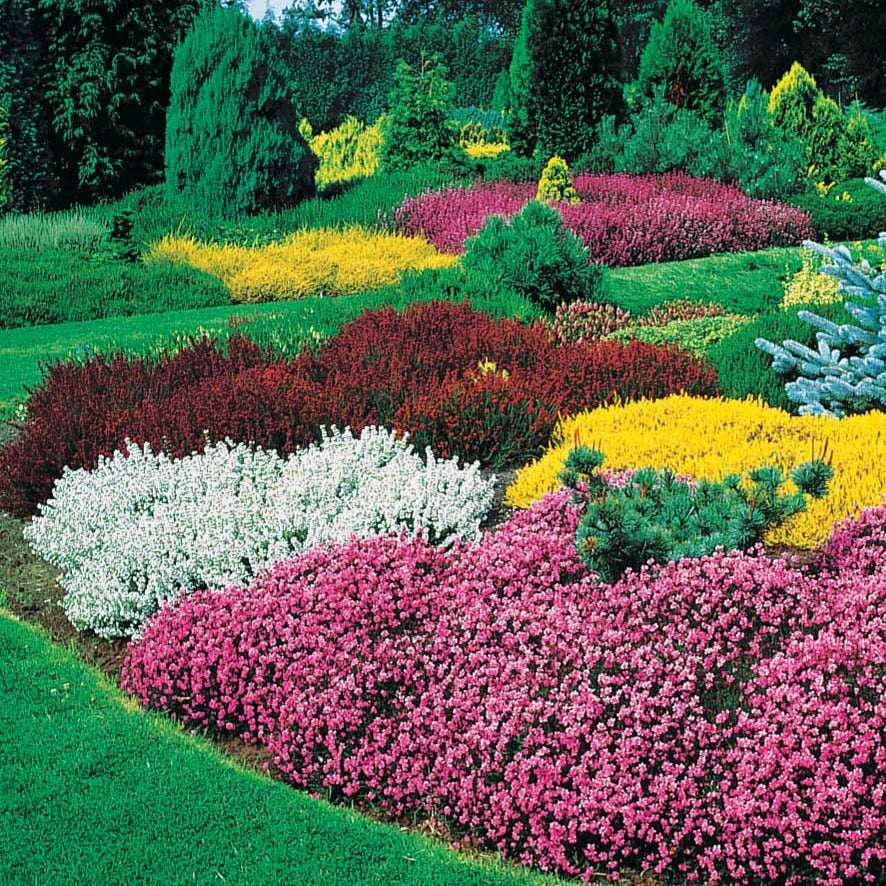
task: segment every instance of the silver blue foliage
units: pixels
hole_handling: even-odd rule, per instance
[[[886,273],[871,266],[866,259],[856,264],[847,246],[830,248],[807,240],[804,245],[827,260],[820,270],[840,281],[839,291],[846,300],[843,306],[854,322],[837,324],[809,311],[800,311],[798,317],[817,328],[817,350],[790,339],[779,345],[758,337],[755,344],[773,357],[773,368],[777,373],[798,376],[786,384],[786,392],[790,400],[799,403],[800,414],[845,416],[875,409],[886,409]],[[868,177],[867,182],[886,196],[886,184]],[[879,236],[879,244],[886,250],[886,231]],[[886,181],[886,169],[879,174]]]

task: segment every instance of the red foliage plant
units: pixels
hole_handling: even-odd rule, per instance
[[[292,361],[276,358],[245,339],[233,337],[225,354],[206,340],[157,361],[95,358],[83,364],[56,364],[29,403],[29,418],[19,439],[0,451],[0,506],[14,514],[28,516],[45,500],[65,467],[90,468],[129,439],[178,456],[202,448],[208,438],[250,442],[286,453],[317,438],[321,426],[351,427],[355,432],[370,424],[383,424],[411,434],[418,447],[429,445],[440,456],[456,455],[496,467],[534,456],[549,437],[559,415],[622,399],[663,396],[680,390],[699,395],[717,394],[716,373],[684,351],[636,342],[625,345],[607,342],[555,346],[545,328],[492,319],[463,304],[436,302],[408,307],[402,315],[390,308],[368,312],[350,323],[314,353],[305,351]]]

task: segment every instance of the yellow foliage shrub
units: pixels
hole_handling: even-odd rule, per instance
[[[438,268],[454,265],[457,260],[454,256],[441,254],[431,244],[420,238],[353,227],[353,228],[301,230],[269,245],[249,247],[233,244],[204,243],[189,236],[168,235],[151,246],[146,256],[147,261],[166,261],[179,265],[187,264],[220,278],[227,286],[233,300],[240,302],[256,302],[321,295],[332,296],[354,294],[397,282],[405,271]]]
[[[547,163],[543,170],[537,189],[536,200],[543,202],[563,202],[574,205],[580,202],[579,196],[573,184],[569,168],[565,160],[558,156],[554,156]]]
[[[477,122],[468,122],[460,126],[459,133],[459,144],[466,154],[473,159],[494,159],[501,154],[510,150],[505,138],[503,131],[496,128],[490,129]]]
[[[506,493],[505,503],[523,508],[559,487],[558,475],[570,450],[579,443],[604,451],[606,469],[653,467],[717,481],[730,472],[743,472],[767,464],[778,464],[786,473],[796,465],[813,457],[813,445],[818,454],[826,441],[833,456],[834,475],[827,498],[810,502],[809,509],[768,534],[766,542],[813,549],[826,539],[836,521],[852,514],[857,508],[880,504],[886,491],[886,414],[874,412],[842,419],[818,416],[796,416],[754,400],[740,401],[695,398],[679,394],[663,399],[603,407],[562,420],[546,455],[522,468]]]
[[[368,127],[354,117],[349,116],[335,129],[312,137],[309,141],[311,149],[321,162],[315,176],[316,185],[321,190],[333,184],[339,184],[373,175],[379,167],[384,138],[383,133],[383,117],[374,125]]]
[[[494,159],[504,153],[509,151],[510,147],[505,143],[501,142],[497,143],[464,145],[463,147],[467,155],[473,159]]]
[[[820,271],[820,263],[815,254],[808,250],[804,250],[802,257],[802,268],[791,276],[784,284],[784,296],[781,303],[781,309],[786,310],[804,304],[814,303],[819,304],[835,303],[842,300],[842,296],[838,293],[839,283],[836,279]]]

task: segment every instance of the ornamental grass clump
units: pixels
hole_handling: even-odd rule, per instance
[[[368,427],[356,438],[349,430],[324,432],[322,442],[282,459],[276,452],[223,442],[207,446],[204,451],[177,460],[132,443],[91,470],[66,471],[24,534],[35,551],[58,569],[65,594],[62,607],[73,624],[107,637],[133,635],[164,603],[198,588],[218,589],[245,582],[281,559],[329,542],[389,533],[422,533],[431,543],[447,546],[459,538],[475,539],[492,502],[494,479],[483,479],[476,464],[460,468],[456,460],[437,461],[428,449],[423,460],[405,440],[384,429]]]
[[[602,583],[581,564],[573,541],[580,513],[566,491],[555,493],[476,542],[442,552],[420,539],[375,538],[317,550],[279,564],[248,587],[196,593],[157,614],[128,653],[121,682],[143,704],[174,714],[191,727],[234,734],[265,747],[293,785],[394,815],[434,819],[450,836],[471,846],[582,880],[640,874],[689,882],[853,884],[878,881],[886,863],[886,817],[882,773],[886,752],[886,640],[882,631],[886,570],[866,567],[875,558],[882,567],[884,509],[863,518],[863,530],[841,526],[814,568],[754,548],[628,572],[615,584]]]
[[[585,564],[607,582],[617,581],[628,567],[638,571],[643,565],[706,556],[720,547],[728,551],[748,549],[761,542],[766,533],[807,508],[806,497],[823,498],[833,474],[826,451],[819,459],[803,462],[789,474],[798,492],[784,492],[785,476],[781,469],[771,464],[749,471],[746,477],[738,473],[726,475],[721,482],[682,480],[667,469],[640,468],[621,488],[611,489],[597,473],[605,458],[602,452],[582,445],[569,453],[559,479],[567,488],[575,490],[583,508],[576,536],[576,546]]]

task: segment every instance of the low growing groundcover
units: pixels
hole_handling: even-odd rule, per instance
[[[0,763],[0,881],[6,886],[30,884],[217,884],[437,884],[441,886],[556,883],[562,881],[456,853],[425,837],[371,821],[351,811],[333,807],[233,763],[219,751],[160,716],[143,713],[95,670],[79,662],[72,651],[52,645],[44,633],[0,611],[0,729],[7,749]]]

